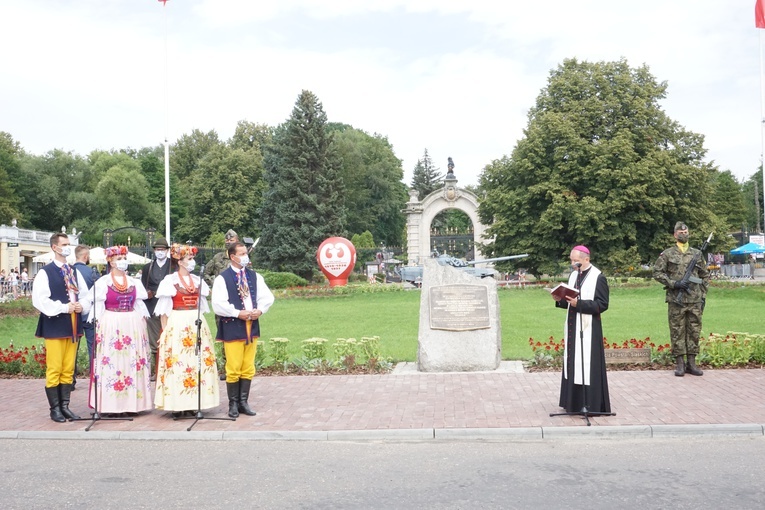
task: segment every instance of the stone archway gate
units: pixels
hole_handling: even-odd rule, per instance
[[[457,180],[451,171],[444,180],[444,187],[431,193],[420,201],[416,190],[409,190],[409,200],[404,211],[407,216],[407,239],[408,265],[421,265],[430,255],[430,248],[431,240],[430,227],[434,218],[443,211],[449,209],[458,209],[464,212],[470,219],[473,225],[473,240],[478,251],[486,228],[479,220],[478,213],[478,197],[470,191],[457,187]]]

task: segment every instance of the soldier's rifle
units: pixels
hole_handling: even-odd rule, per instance
[[[248,249],[248,255],[252,252],[259,242],[260,241],[260,237],[254,240],[253,239],[249,237],[244,237],[243,240],[245,245]]]
[[[692,275],[694,268],[706,249],[713,236],[713,231],[704,242],[687,267],[682,279],[680,281],[680,292],[677,293],[675,297],[674,302],[679,305],[684,304],[684,297],[686,293],[690,294],[689,285],[691,283],[700,284],[704,281],[697,277]]]

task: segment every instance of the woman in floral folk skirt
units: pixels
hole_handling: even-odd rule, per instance
[[[92,408],[98,399],[98,413],[138,413],[152,408],[149,378],[150,377],[148,361],[149,349],[146,319],[149,315],[143,301],[149,296],[140,281],[127,275],[128,262],[126,258],[128,251],[127,246],[114,246],[106,249],[106,256],[111,269],[106,275],[98,279],[95,284],[95,301],[89,320],[96,320],[97,325],[95,335],[96,349],[91,378],[89,401]]]
[[[220,403],[219,382],[212,336],[206,321],[202,316],[200,335],[200,351],[197,355],[197,328],[196,321],[199,315],[198,307],[201,303],[201,314],[207,313],[209,309],[206,298],[209,294],[209,286],[194,274],[196,247],[185,245],[173,244],[171,251],[172,263],[178,267],[161,281],[156,293],[158,300],[154,314],[162,317],[163,329],[157,345],[159,356],[155,400],[156,408],[174,412],[173,416],[180,416],[184,411],[192,415],[197,408],[206,409],[217,407]],[[201,387],[201,407],[198,391]],[[200,286],[202,299],[199,304]]]

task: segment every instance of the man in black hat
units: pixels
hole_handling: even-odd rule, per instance
[[[665,286],[672,353],[676,361],[675,376],[682,377],[687,373],[697,376],[704,375],[695,362],[699,351],[699,339],[702,327],[702,317],[709,281],[709,273],[704,256],[699,256],[688,280],[684,281],[686,270],[699,251],[689,245],[689,229],[684,222],[678,221],[674,228],[675,245],[663,251],[654,265],[653,278]]]
[[[150,379],[153,382],[156,378],[156,366],[158,346],[158,340],[160,336],[162,327],[160,317],[154,315],[154,310],[157,303],[157,299],[155,295],[159,285],[163,278],[171,272],[171,265],[168,257],[169,245],[165,238],[161,237],[156,240],[153,246],[154,252],[154,257],[152,261],[142,267],[141,274],[141,281],[148,293],[148,298],[144,302],[151,316],[147,320],[147,327],[151,352],[151,363],[152,365]]]

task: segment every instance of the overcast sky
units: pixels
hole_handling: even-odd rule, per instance
[[[451,155],[460,184],[476,184],[484,165],[511,153],[527,124],[527,114],[551,72],[566,58],[594,61],[626,59],[633,68],[646,63],[657,80],[669,82],[668,96],[661,104],[670,117],[688,129],[705,135],[708,158],[743,181],[757,170],[761,153],[759,32],[754,26],[754,0],[543,0],[168,0],[166,7],[156,0],[0,0],[0,130],[9,132],[27,151],[38,155],[57,148],[85,155],[92,150],[159,145],[167,133],[171,142],[194,129],[215,130],[223,140],[231,137],[238,120],[277,125],[287,119],[301,90],[308,89],[320,98],[329,120],[387,136],[403,165],[406,183],[425,148],[444,174]],[[166,75],[170,94],[165,103]]]

